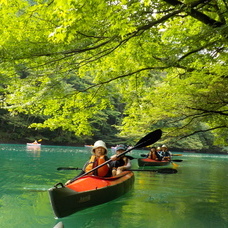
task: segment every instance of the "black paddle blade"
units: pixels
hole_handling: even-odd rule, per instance
[[[147,154],[140,154],[141,157],[147,157]]]
[[[177,173],[177,170],[172,168],[162,168],[160,169],[130,169],[130,171],[134,171],[145,172],[154,172],[164,174],[172,174]]]
[[[177,173],[177,170],[176,169],[168,168],[164,168],[162,169],[158,169],[157,171],[158,173],[167,174],[172,174]]]
[[[156,130],[152,132],[151,132],[141,139],[139,140],[135,146],[136,148],[145,147],[156,142],[161,138],[162,134],[162,133],[161,129],[158,129]]]
[[[171,161],[178,162],[182,162],[184,160],[178,159],[174,160]]]
[[[57,170],[82,170],[82,168],[66,167],[58,167]]]

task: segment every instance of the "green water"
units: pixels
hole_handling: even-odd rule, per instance
[[[125,195],[113,201],[78,212],[73,215],[60,219],[55,219],[49,200],[47,190],[55,184],[59,182],[63,182],[75,176],[79,171],[57,171],[56,167],[65,167],[70,166],[77,167],[81,167],[90,155],[90,151],[86,148],[80,147],[70,147],[42,146],[40,150],[28,150],[25,145],[0,144],[0,182],[1,186],[0,191],[0,226],[6,228],[51,228],[56,224],[62,220],[65,228],[136,228],[142,227],[163,228],[215,228],[228,228],[228,156],[224,155],[195,154],[193,153],[185,154],[181,157],[173,157],[176,159],[183,159],[183,162],[176,163],[177,167],[178,173],[174,174],[160,174],[153,172],[135,172],[135,180],[134,189]],[[139,154],[145,152],[135,150],[128,154],[134,157],[139,157]],[[137,168],[137,159],[132,160],[133,168]]]

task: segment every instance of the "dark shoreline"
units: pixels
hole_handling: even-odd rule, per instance
[[[171,147],[168,149],[172,152],[175,151],[183,154],[188,153],[196,153],[213,154],[221,154],[228,155],[228,150],[227,152],[223,151],[221,151],[222,149],[217,147],[212,149],[195,149],[177,148]],[[65,146],[80,147],[84,147],[84,144],[72,143],[57,143],[49,141],[44,141],[46,142],[42,142],[41,145],[50,146]],[[8,140],[7,141],[3,140],[1,142],[0,140],[0,144],[14,144],[25,145],[30,142],[25,142],[24,140],[20,141]],[[150,150],[150,147],[142,148],[137,148],[137,150]],[[107,145],[110,149],[112,146],[107,144]]]

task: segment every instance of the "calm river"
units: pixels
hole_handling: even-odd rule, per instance
[[[222,155],[185,153],[181,156],[174,157],[174,159],[181,159],[184,161],[176,163],[177,167],[178,173],[174,174],[160,174],[153,172],[135,172],[135,184],[133,189],[125,195],[113,201],[78,212],[73,215],[60,219],[55,218],[50,204],[47,190],[55,184],[59,182],[63,182],[75,176],[80,171],[57,171],[57,167],[81,167],[90,155],[90,151],[86,148],[82,147],[73,147],[41,146],[41,150],[33,150],[29,149],[24,145],[0,144],[0,170],[1,174],[0,203],[0,226],[4,228],[53,228],[58,222],[62,221],[65,228],[140,228],[205,228],[228,228],[228,155]],[[140,153],[147,152],[145,151],[134,150],[128,154],[134,157],[140,157]],[[135,158],[132,162],[133,168],[137,168],[137,161]]]

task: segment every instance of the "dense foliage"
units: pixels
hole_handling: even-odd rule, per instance
[[[20,113],[36,117],[40,121],[32,123],[29,127],[56,129],[60,128],[67,131],[74,132],[78,136],[98,134],[102,126],[106,128],[107,121],[117,128],[122,136],[138,137],[153,129],[160,128],[165,132],[163,140],[177,145],[187,143],[184,138],[201,142],[196,147],[201,148],[211,140],[216,144],[226,145],[228,136],[228,100],[227,35],[228,5],[225,0],[152,0],[139,1],[135,0],[104,1],[98,0],[51,0],[47,1],[1,0],[1,15],[1,49],[0,53],[1,63],[0,71],[2,108],[10,111],[12,116]],[[112,133],[116,132],[111,128]]]

